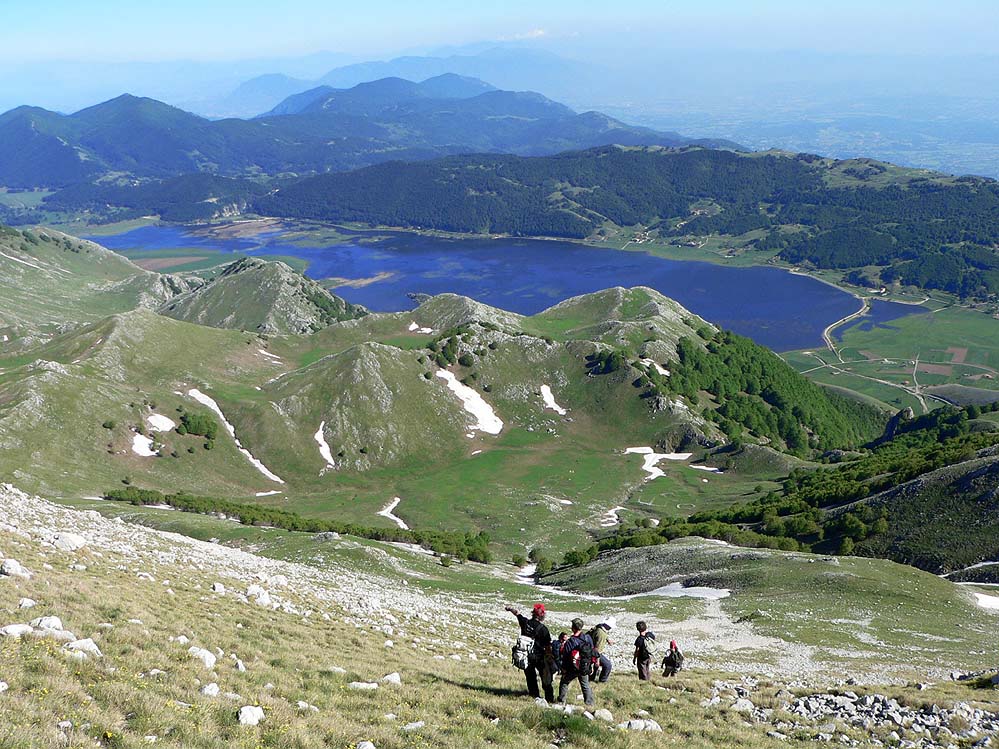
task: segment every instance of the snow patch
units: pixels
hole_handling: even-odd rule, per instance
[[[620,524],[619,512],[625,509],[623,506],[616,506],[609,510],[600,517],[600,526],[603,528],[608,528],[616,526]]]
[[[146,436],[137,433],[133,435],[132,448],[133,453],[141,457],[153,457],[157,456],[157,452],[153,448],[153,440]]]
[[[420,327],[414,320],[408,327],[409,332],[418,332],[422,334],[433,334],[433,329],[426,327]]]
[[[657,362],[648,358],[644,358],[639,360],[643,364],[648,367],[653,367],[660,375],[669,377],[671,373],[669,370],[663,367]]]
[[[495,413],[490,405],[484,400],[480,394],[471,388],[459,382],[451,371],[444,369],[438,369],[436,376],[444,380],[447,386],[462,402],[464,409],[475,418],[476,423],[472,425],[471,429],[485,432],[489,434],[499,434],[503,427],[503,422]]]
[[[151,430],[157,432],[169,432],[176,428],[177,424],[164,415],[154,413],[148,416],[146,420]]]
[[[561,415],[566,415],[567,410],[559,405],[556,401],[549,385],[545,384],[540,389],[545,407],[554,411]]]
[[[999,610],[999,596],[995,596],[979,593],[975,593],[977,603],[980,607],[988,609]]]
[[[317,432],[315,433],[314,438],[317,443],[318,443],[321,456],[324,460],[329,468],[336,468],[330,447],[327,442],[324,435],[325,421],[322,421]]]
[[[263,349],[258,349],[258,352],[262,355],[266,357],[276,364],[283,364],[283,360],[279,357]]]
[[[657,467],[658,463],[662,460],[684,461],[688,460],[692,457],[692,453],[657,453],[650,447],[630,447],[625,450],[625,454],[636,454],[643,455],[644,459],[642,468],[648,475],[645,480],[650,481],[665,475],[663,471]]]
[[[719,468],[710,466],[702,465],[690,465],[689,468],[702,471],[714,473],[723,473]]]
[[[210,409],[219,417],[227,431],[233,439],[238,449],[260,473],[269,479],[277,483],[284,484],[284,480],[269,470],[262,462],[257,459],[244,447],[236,436],[234,428],[224,415],[216,401],[196,388],[191,388],[188,392],[189,396]]]
[[[401,502],[401,498],[396,497],[381,510],[376,514],[391,520],[404,530],[409,530],[409,526],[399,517],[393,514],[393,512]]]
[[[279,490],[272,490],[270,491],[266,491],[258,492],[254,495],[257,497],[263,497],[276,495],[284,493]]]

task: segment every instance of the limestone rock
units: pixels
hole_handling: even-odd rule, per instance
[[[0,565],[0,576],[14,577],[24,579],[30,579],[32,573],[21,565],[16,559],[5,559]]]
[[[258,706],[252,706],[248,705],[240,708],[237,715],[238,721],[242,726],[257,726],[260,722],[264,720],[264,712],[262,708]]]
[[[192,658],[196,659],[202,662],[206,669],[210,669],[214,668],[217,660],[215,654],[203,648],[193,646],[187,650]]]

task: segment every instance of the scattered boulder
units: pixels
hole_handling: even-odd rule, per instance
[[[609,723],[613,723],[614,719],[612,714],[608,709],[603,708],[595,711],[594,716],[597,720],[600,720]]]
[[[403,732],[408,732],[417,730],[422,729],[425,725],[425,721],[418,721],[409,723],[402,727]]]
[[[206,669],[210,669],[214,668],[217,660],[215,654],[203,648],[193,646],[187,650],[192,658],[196,659],[202,662]]]
[[[19,600],[18,605],[18,609],[29,609],[37,606],[37,602],[32,599],[25,597]]]
[[[4,681],[0,681],[0,694],[4,693],[4,692],[8,691],[9,687],[9,685],[5,682]]]
[[[59,617],[53,616],[47,616],[34,619],[30,623],[30,627],[46,630],[54,630],[58,631],[64,629],[63,625]]]
[[[48,541],[56,548],[63,551],[70,552],[78,551],[86,546],[87,542],[85,538],[78,534],[66,532],[61,532],[53,535]]]
[[[69,651],[91,656],[98,658],[102,657],[103,655],[96,643],[90,638],[75,640],[63,646]]]
[[[220,688],[218,684],[214,682],[205,685],[201,688],[200,693],[205,696],[211,697],[215,697],[219,696],[220,692]]]
[[[29,624],[11,624],[0,628],[0,636],[7,637],[19,638],[31,633],[33,629]]]
[[[379,685],[373,682],[352,682],[347,685],[349,689],[360,691],[369,691],[378,689]]]
[[[0,565],[0,576],[4,576],[25,579],[31,579],[32,573],[25,568],[15,559],[5,559]]]
[[[356,749],[377,749],[375,745],[369,741],[362,741],[356,744]]]
[[[238,711],[237,716],[239,724],[243,726],[257,726],[265,717],[263,709],[258,706],[252,706],[249,705],[241,707]]]
[[[402,683],[401,677],[399,673],[393,672],[383,677],[381,681],[384,683],[395,685],[401,685]]]
[[[212,592],[222,595],[225,595],[226,589],[224,585],[219,582],[215,582],[217,583],[213,583],[211,588]]]

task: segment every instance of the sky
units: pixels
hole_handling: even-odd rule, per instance
[[[995,0],[679,0],[493,0],[366,0],[362,3],[331,0],[162,0],[153,3],[130,0],[0,0],[1,63],[60,60],[107,61],[227,60],[306,55],[318,51],[340,52],[362,60],[491,40],[522,40],[580,56],[630,48],[639,53],[664,45],[697,48],[705,45],[731,49],[805,49],[837,53],[992,54],[999,49],[999,1]]]

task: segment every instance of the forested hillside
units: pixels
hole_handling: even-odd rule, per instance
[[[974,406],[962,409],[945,407],[913,420],[899,419],[890,439],[874,442],[854,456],[836,452],[825,457],[830,464],[817,470],[801,468],[792,470],[779,489],[755,500],[726,510],[695,513],[688,518],[668,521],[658,527],[620,530],[586,549],[572,552],[565,560],[571,564],[583,564],[602,550],[660,544],[689,534],[711,537],[742,545],[793,550],[797,549],[886,558],[938,573],[962,569],[997,556],[996,486],[999,475],[999,429],[978,417],[999,408],[996,404],[984,409]],[[736,442],[720,451],[715,460],[724,464],[727,455],[743,449]]]
[[[879,267],[881,281],[941,289],[967,296],[999,293],[999,224],[993,219],[999,210],[999,184],[979,177],[954,179],[923,172],[858,167],[805,154],[741,154],[729,151],[697,149],[668,150],[607,148],[528,159],[506,156],[458,156],[421,164],[387,164],[345,174],[320,175],[283,188],[257,202],[260,211],[274,215],[437,229],[447,231],[584,238],[599,237],[605,225],[639,226],[670,242],[719,235],[749,236],[755,248],[779,252],[785,261],[823,268]]]

